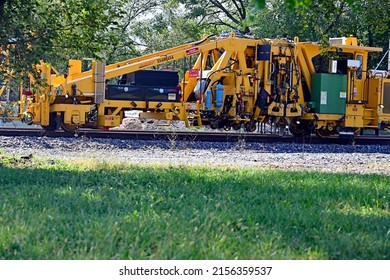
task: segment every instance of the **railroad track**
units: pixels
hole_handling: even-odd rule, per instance
[[[294,137],[290,135],[281,135],[253,133],[212,132],[196,131],[168,131],[124,130],[111,130],[107,131],[95,129],[80,129],[77,133],[71,132],[67,132],[60,130],[49,132],[39,128],[11,128],[0,128],[0,136],[24,136],[47,137],[65,137],[72,138],[76,137],[93,138],[109,138],[118,139],[143,140],[187,141],[232,142],[244,141],[249,142],[271,143],[273,142],[284,143],[297,143],[320,144],[342,144],[346,145],[350,144],[371,145],[390,145],[390,136],[386,136],[360,135],[354,138],[346,137],[341,138],[337,136],[326,138],[317,137],[313,135],[309,137]]]

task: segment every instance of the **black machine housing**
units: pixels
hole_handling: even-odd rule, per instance
[[[143,101],[179,102],[180,100],[179,76],[177,71],[165,70],[141,70],[139,71],[124,75],[119,79],[118,84],[110,85],[106,85],[106,100],[120,100]]]

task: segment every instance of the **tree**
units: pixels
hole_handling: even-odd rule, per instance
[[[295,8],[306,8],[312,5],[312,4],[319,3],[326,4],[327,0],[283,0],[283,1],[285,5],[289,10],[293,10]],[[255,0],[256,5],[260,8],[265,8],[268,1],[266,0]],[[350,4],[355,3],[353,2],[357,2],[360,0],[348,0],[347,2]]]
[[[99,57],[106,46],[117,40],[113,35],[112,31],[116,29],[122,12],[120,1],[112,0],[71,0],[67,1],[53,0],[49,1],[45,0],[1,0],[0,5],[0,49],[8,52],[8,57],[2,65],[1,69],[9,68],[15,70],[16,78],[27,72],[33,72],[32,66],[43,59],[57,65],[66,58]]]
[[[188,16],[184,11],[177,6],[172,6],[170,2],[160,6],[160,8],[152,17],[142,21],[139,21],[133,30],[133,35],[142,45],[143,52],[149,53],[172,47],[200,39],[203,33],[208,33],[208,31],[214,32],[215,30],[211,28],[206,28],[206,26],[199,25],[197,20]]]
[[[106,0],[71,0],[67,1],[55,0],[0,0],[0,50],[8,50],[8,59],[0,55],[0,68],[4,70],[5,66],[17,70],[16,74],[31,71],[31,67],[41,59],[47,60],[65,72],[67,59],[88,57],[97,58],[105,55],[109,63],[122,60],[145,53],[163,49],[200,39],[203,34],[215,34],[225,29],[241,31],[243,33],[253,32],[257,37],[299,36],[301,40],[318,41],[334,37],[356,35],[364,45],[387,47],[390,27],[390,1],[370,0],[205,0],[140,0],[136,1]]]
[[[123,12],[121,18],[118,22],[118,28],[111,31],[111,35],[119,39],[112,44],[107,46],[106,50],[107,54],[106,53],[107,62],[110,63],[127,59],[136,56],[140,56],[147,46],[145,44],[140,37],[139,30],[144,27],[146,28],[144,33],[148,33],[147,28],[151,25],[156,14],[158,14],[165,0],[141,0],[137,1],[129,1],[124,3],[122,8]]]
[[[318,41],[327,41],[329,37],[337,37],[353,35],[359,37],[359,42],[369,46],[382,46],[387,48],[390,28],[390,1],[368,0],[334,0],[302,1],[268,0],[264,9],[255,8],[251,21],[252,31],[260,36],[264,36],[273,37],[285,34],[292,36],[299,36],[301,40]]]
[[[181,4],[183,4],[185,8],[185,12],[187,17],[195,19],[198,21],[198,25],[205,26],[211,26],[215,28],[220,27],[219,29],[237,30],[244,34],[250,32],[250,28],[248,25],[249,12],[251,0],[179,0]]]

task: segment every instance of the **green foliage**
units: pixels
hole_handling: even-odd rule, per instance
[[[8,59],[4,62],[8,68],[16,70],[16,75],[25,72],[33,72],[33,66],[42,59],[56,63],[62,59],[89,57],[99,57],[104,50],[105,46],[111,44],[114,39],[109,33],[115,29],[119,18],[121,9],[117,2],[113,0],[102,0],[92,1],[86,0],[54,1],[40,0],[29,1],[21,0],[6,1],[1,7],[0,28],[0,49],[9,51]]]
[[[138,1],[127,1],[123,4],[121,18],[119,19],[117,28],[108,33],[113,37],[119,39],[105,46],[107,62],[111,63],[128,59],[132,57],[143,55],[146,46],[142,36],[138,36],[139,31],[142,26],[149,27],[148,23],[154,19],[154,15],[158,14],[160,8],[163,4],[165,0],[154,0],[150,1],[146,0],[142,0]],[[144,33],[148,33],[146,29]]]
[[[249,9],[252,0],[230,0],[226,1],[216,0],[205,1],[195,0],[177,0],[185,6],[184,13],[186,17],[197,20],[199,25],[220,29],[237,30],[244,34],[250,32],[250,29],[248,25]]]
[[[390,259],[389,232],[390,228],[389,177],[376,175],[331,174],[209,167],[137,166],[102,163],[31,160],[23,164],[11,162],[0,164],[0,221],[0,259]]]
[[[203,34],[217,34],[224,30],[238,30],[244,33],[252,33],[257,37],[266,37],[270,38],[284,36],[294,37],[299,36],[302,41],[327,41],[329,37],[337,37],[354,35],[365,45],[388,48],[388,38],[390,38],[390,1],[370,0],[320,0],[316,1],[308,0],[212,0],[208,1],[190,0],[149,0],[131,1],[109,0],[72,0],[68,1],[52,0],[15,0],[0,2],[0,50],[9,50],[9,57],[0,54],[0,84],[9,78],[6,69],[16,69],[16,76],[20,78],[28,71],[34,71],[32,66],[42,59],[53,64],[62,73],[67,72],[67,59],[88,57],[97,58],[106,57],[108,64],[155,51],[164,49],[200,39]]]
[[[323,0],[315,0],[317,1],[311,0],[283,0],[284,4],[288,9],[292,10],[295,8],[299,7],[304,8],[308,7],[314,3],[325,4],[327,4],[333,1]],[[265,8],[266,6],[266,2],[270,2],[271,1],[261,0],[255,0],[255,2],[259,8]],[[352,4],[355,2],[360,2],[357,0],[346,0],[347,3]]]
[[[263,37],[276,37],[286,34],[292,37],[299,36],[302,41],[316,41],[327,42],[329,37],[339,37],[353,35],[358,37],[360,43],[370,46],[379,46],[388,49],[388,40],[390,36],[390,1],[369,0],[367,1],[336,0],[328,1],[323,0],[317,1],[299,1],[269,0],[264,9],[253,9],[254,14],[251,18],[251,30],[257,35]]]
[[[133,30],[134,34],[144,45],[144,53],[149,53],[177,46],[183,44],[201,39],[202,33],[202,29],[198,27],[196,21],[181,16],[176,13],[167,9],[163,13],[155,15],[153,18],[143,22],[139,22]]]

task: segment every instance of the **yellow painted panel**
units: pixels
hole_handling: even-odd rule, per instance
[[[363,127],[364,125],[364,120],[362,116],[346,116],[345,121],[345,126],[348,127]]]
[[[104,116],[99,116],[98,121],[99,119],[99,126],[113,127],[118,126],[121,124],[121,120],[120,116],[110,116],[106,115]]]
[[[333,121],[337,121],[339,120],[344,116],[340,114],[315,114],[316,118],[319,120],[328,121],[326,120]]]
[[[364,114],[364,105],[362,104],[347,104],[346,111],[346,115],[349,116],[363,116]]]

